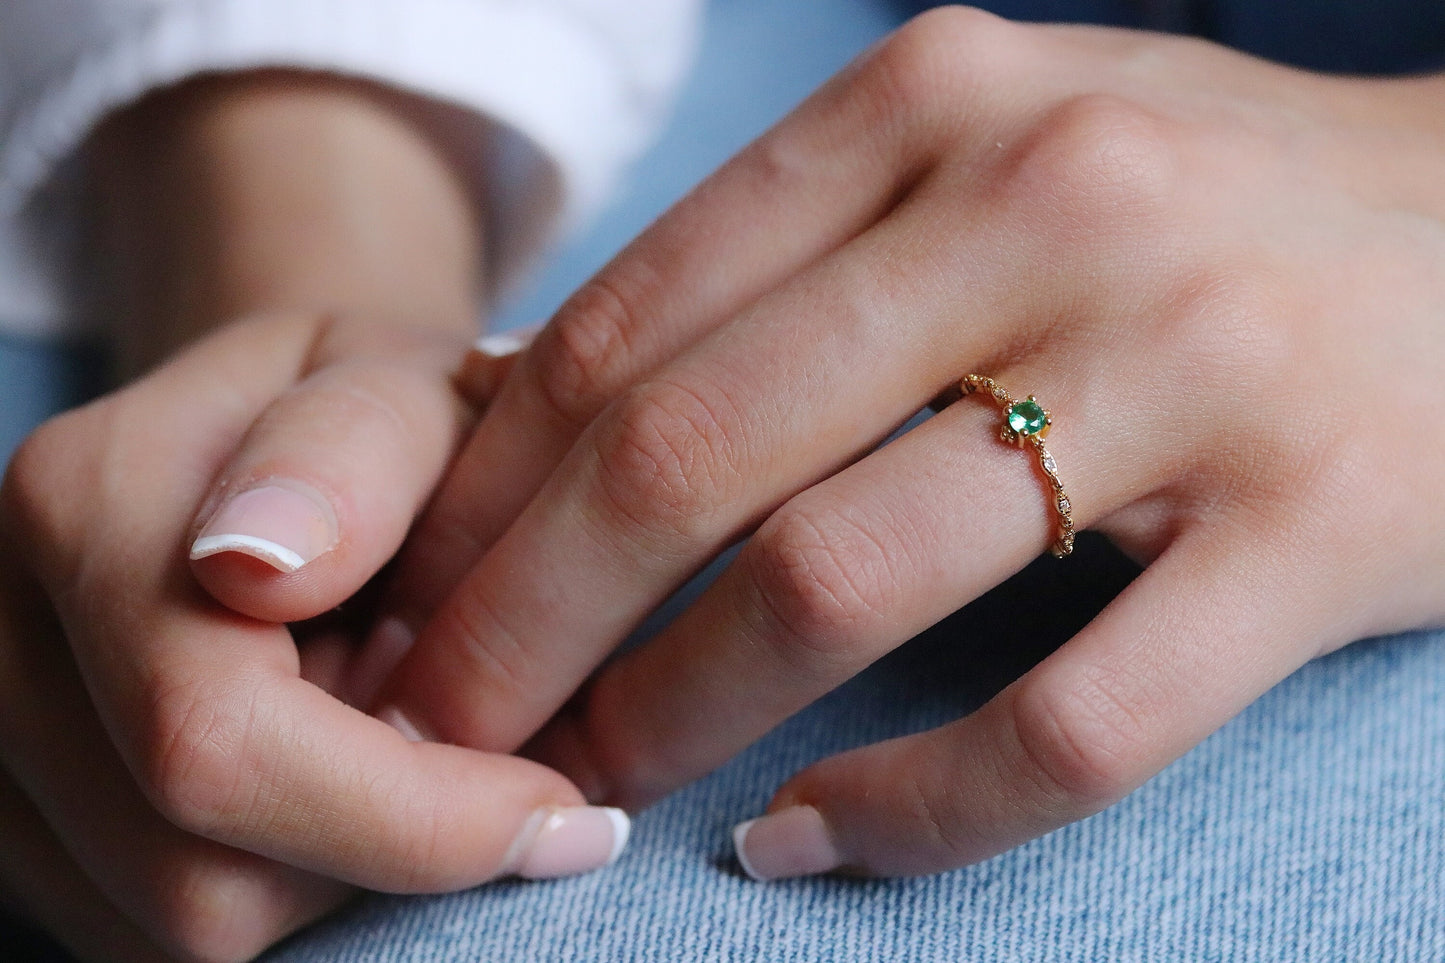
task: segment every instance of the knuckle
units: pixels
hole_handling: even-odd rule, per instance
[[[208,837],[245,819],[249,808],[240,798],[241,772],[244,765],[249,712],[238,705],[238,694],[225,685],[176,684],[158,694],[141,729],[141,788],[162,816],[182,830]]]
[[[1149,350],[1171,369],[1181,387],[1215,395],[1219,384],[1249,384],[1265,390],[1286,382],[1298,362],[1297,346],[1290,339],[1291,326],[1278,323],[1300,303],[1262,259],[1249,268],[1232,265],[1204,267],[1181,279],[1171,297],[1170,309],[1157,314]]]
[[[889,37],[869,57],[861,74],[864,83],[873,87],[892,112],[903,117],[957,114],[957,94],[983,88],[996,77],[1010,52],[1018,47],[1019,28],[992,14],[971,7],[949,6],[937,8],[916,16]]]
[[[618,403],[616,411],[596,441],[599,470],[597,485],[608,508],[650,542],[659,536],[669,541],[678,537],[690,541],[704,531],[711,517],[725,508],[737,478],[732,440],[736,433],[737,412],[722,394],[669,382],[656,382],[629,392]]]
[[[1008,193],[1013,202],[1037,213],[1052,232],[1071,244],[1117,231],[1134,232],[1141,223],[1166,213],[1178,182],[1179,154],[1175,133],[1168,121],[1135,102],[1109,94],[1091,93],[1070,97],[1045,113],[1028,133],[1009,176]]]
[[[773,631],[763,633],[779,640],[782,656],[806,669],[827,669],[855,662],[859,645],[887,625],[902,583],[896,565],[907,554],[842,513],[792,506],[774,515],[759,531],[746,551],[751,578]]]
[[[3,513],[5,527],[16,529],[13,533],[38,544],[68,544],[73,538],[78,520],[70,517],[68,492],[75,491],[77,446],[72,428],[79,415],[71,413],[49,419],[21,442],[12,456],[0,487],[0,509]]]
[[[949,867],[961,865],[976,858],[981,843],[976,830],[969,830],[974,821],[966,809],[967,801],[963,795],[940,785],[938,775],[923,768],[910,768],[902,774],[900,798],[906,801],[909,825],[917,839],[910,844],[929,854],[932,861],[944,863]]]
[[[742,150],[738,159],[754,192],[761,196],[779,196],[806,191],[818,178],[818,164],[817,149],[805,132],[792,125],[783,125],[765,133]],[[721,189],[710,179],[699,186],[697,193],[716,192],[721,193]],[[701,224],[699,229],[712,229],[710,224]]]
[[[964,41],[985,43],[999,32],[1013,27],[1007,20],[977,7],[954,4],[935,7],[912,18],[902,30],[919,32],[927,36],[940,35],[949,41],[949,46],[955,50]]]
[[[1091,814],[1113,803],[1135,788],[1146,765],[1147,733],[1136,713],[1116,695],[1111,683],[1089,672],[1072,672],[1067,679],[1054,672],[1039,679],[1025,679],[1012,702],[1013,722],[1026,770],[1044,796],[1071,817]]]
[[[629,361],[639,334],[650,326],[643,307],[653,302],[661,280],[644,257],[634,256],[623,259],[587,282],[567,300],[530,348],[529,363],[543,402],[561,421],[577,429],[587,424],[622,389],[633,372]]]
[[[458,640],[457,652],[462,660],[459,666],[466,676],[467,691],[484,692],[489,696],[487,703],[504,704],[525,700],[529,692],[535,688],[536,666],[530,656],[530,649],[521,641],[524,637],[510,627],[505,612],[497,604],[485,585],[469,580],[457,588],[455,597],[436,618],[441,636]],[[496,725],[478,727],[489,739],[498,738]],[[484,703],[478,703],[478,714]]]

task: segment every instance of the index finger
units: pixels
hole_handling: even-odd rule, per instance
[[[85,640],[90,648],[112,648],[143,633],[150,638],[137,660],[163,665],[151,684],[159,696],[146,706],[120,703],[113,715],[141,722],[119,744],[143,790],[162,814],[187,831],[296,866],[373,889],[402,892],[453,890],[527,868],[527,848],[538,842],[534,817],[562,813],[589,834],[567,870],[580,871],[607,864],[622,840],[615,817],[602,810],[565,813],[583,806],[581,795],[566,779],[544,767],[511,757],[437,745],[409,743],[391,727],[337,701],[296,675],[293,644],[284,628],[246,625],[206,607],[194,607],[147,625],[117,625]]]
[[[522,511],[589,425],[610,403],[789,278],[837,250],[887,214],[940,148],[942,123],[896,123],[902,58],[895,47],[880,50],[821,89],[797,110],[699,185],[562,305],[502,387],[402,551],[390,600],[416,629]]]
[[[372,889],[413,891],[461,888],[502,874],[559,875],[605,865],[625,841],[626,821],[613,811],[583,807],[580,792],[559,774],[533,763],[451,747],[410,744],[392,728],[347,706],[300,679],[298,654],[287,628],[236,615],[210,600],[191,578],[186,558],[188,522],[236,438],[270,396],[254,373],[268,370],[275,342],[238,329],[221,334],[129,390],[51,424],[21,450],[6,481],[6,512],[56,606],[99,716],[141,790],[165,818],[194,834]],[[232,370],[243,376],[232,385],[224,377]]]

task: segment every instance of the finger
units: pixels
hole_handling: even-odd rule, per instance
[[[1282,554],[1261,548],[1270,542],[1257,531],[1221,539],[1217,529],[1176,543],[1079,635],[973,715],[940,729],[871,746],[823,761],[800,773],[780,790],[763,818],[741,825],[734,835],[741,861],[750,874],[763,880],[841,870],[883,876],[925,874],[976,862],[1102,809],[1125,796],[1233,716],[1315,653],[1313,640],[1332,631],[1324,605],[1304,603],[1323,598],[1320,585],[1281,585]]]
[[[103,628],[88,633],[75,622],[67,629],[89,650],[126,655],[119,676],[150,675],[150,686],[140,692],[118,691],[111,680],[92,681],[116,719],[134,720],[109,729],[151,805],[182,830],[296,867],[373,889],[401,892],[454,890],[510,873],[532,876],[568,875],[601,867],[615,859],[627,839],[627,820],[618,812],[584,807],[580,793],[561,776],[534,763],[452,747],[408,744],[393,728],[352,709],[300,678],[295,647],[282,627],[260,629],[176,592],[167,602],[178,610],[161,618],[149,611],[132,621],[120,613],[105,611]],[[183,583],[184,573],[176,571],[170,582]]]
[[[1054,539],[1056,512],[1035,455],[999,441],[1000,413],[991,401],[976,399],[955,404],[837,475],[797,495],[770,517],[702,597],[651,640],[608,664],[527,749],[527,754],[572,776],[593,800],[639,809],[712,770],[780,723],[890,651],[1021,569]],[[1160,465],[1128,465],[1128,454],[1113,451],[1111,424],[1097,419],[1086,433],[1073,417],[1082,401],[1064,386],[1050,398],[1060,426],[1048,446],[1074,499],[1073,518],[1081,527],[1112,512],[1122,494],[1118,485],[1141,486]]]
[[[13,782],[0,770],[0,893],[6,893],[24,918],[41,928],[81,960],[111,963],[164,963],[168,958],[139,929],[110,905],[103,894],[75,865],[46,824]]]
[[[402,891],[455,889],[505,874],[558,875],[606,865],[625,841],[627,823],[619,813],[580,807],[581,795],[567,780],[535,763],[448,747],[412,745],[391,729],[301,680],[297,650],[285,627],[254,622],[224,609],[195,588],[182,549],[186,524],[168,505],[196,499],[232,447],[211,440],[235,435],[227,405],[175,405],[174,398],[199,397],[226,365],[262,348],[230,332],[215,338],[126,392],[44,428],[18,454],[6,483],[7,510],[25,557],[36,559],[47,594],[57,601],[63,627],[105,730],[146,798],[169,822],[189,833],[366,888]],[[57,484],[59,478],[83,480],[83,497]]]
[[[540,330],[540,326],[485,335],[477,340],[466,356],[454,380],[457,391],[478,410],[484,409],[490,404],[523,353],[530,345]]]
[[[515,748],[643,617],[683,580],[796,493],[844,467],[967,371],[999,371],[1011,359],[1058,350],[1056,370],[1071,370],[1088,349],[1117,351],[1123,333],[1138,328],[1135,305],[1168,306],[1167,277],[1142,277],[1121,297],[1101,278],[1096,296],[1084,300],[1074,286],[1074,270],[1097,275],[1137,254],[1141,235],[1159,227],[1158,206],[1174,184],[1168,163],[1151,168],[1110,142],[1153,148],[1161,138],[1154,119],[1105,99],[1080,100],[1040,121],[1014,153],[981,171],[974,163],[940,165],[877,225],[806,269],[628,391],[593,422],[527,509],[460,583],[401,666],[390,700],[420,731],[438,738],[494,750]],[[1060,268],[1019,283],[1018,265],[1059,264]],[[1087,251],[1076,250],[1078,224],[1088,225]],[[1037,229],[1062,220],[1065,231]]]
[[[929,259],[914,258],[933,199],[925,194],[902,206],[894,216],[768,297],[612,406],[587,433],[548,485],[449,598],[401,666],[393,690],[382,697],[425,734],[491,750],[510,750],[539,726],[611,648],[682,581],[789,497],[843,467],[902,423],[973,359],[996,351],[1010,322],[1036,314],[1032,291],[1001,283],[1001,271],[960,251],[932,247]],[[934,258],[955,257],[958,267],[946,291],[938,291]],[[892,291],[931,290],[937,299],[894,298]],[[978,223],[957,225],[964,237],[983,230]],[[858,358],[871,359],[867,372],[857,372]],[[777,346],[760,356],[755,345]],[[958,317],[988,320],[960,325]]]
[[[220,694],[206,693],[204,707],[187,700],[161,707],[146,745],[126,746],[147,768],[141,778],[154,804],[181,827],[219,841],[371,888],[397,892],[444,891],[467,887],[511,872],[532,876],[568,875],[608,865],[626,842],[627,824],[618,813],[584,807],[580,793],[558,774],[526,761],[456,748],[407,743],[393,729],[346,706],[287,673],[257,673],[251,665],[251,678],[239,677]],[[177,685],[248,669],[256,638],[224,640],[217,625],[193,625],[185,628],[206,630],[225,651],[224,656],[176,669]],[[153,745],[168,741],[185,765],[178,772],[172,759],[158,757]]]
[[[399,566],[394,604],[416,628],[537,491],[590,421],[621,393],[794,274],[846,243],[887,213],[937,149],[942,125],[923,121],[906,129],[892,122],[897,90],[890,70],[858,68],[835,81],[692,192],[567,301],[541,334],[486,414],[422,521]]]
[[[259,370],[299,373],[295,386],[273,381],[273,399],[258,413],[240,445],[216,479],[198,515],[190,552],[197,578],[215,598],[239,612],[272,622],[298,621],[325,612],[353,595],[396,551],[421,504],[433,488],[473,417],[448,382],[463,351],[456,339],[433,332],[322,321],[306,356],[288,365],[275,358]],[[277,350],[294,353],[300,345],[295,338]]]
[[[150,944],[186,958],[249,959],[283,937],[335,908],[350,895],[351,888],[185,833],[164,820],[144,799],[107,739],[52,618],[42,607],[43,594],[18,572],[5,565],[0,590],[0,692],[8,711],[0,722],[0,759],[46,825],[44,836],[66,851],[49,882],[36,881],[36,895],[50,901],[62,892],[85,902],[67,908],[75,913],[92,906],[96,922],[110,919],[117,909],[147,934]],[[68,879],[81,871],[93,884]],[[66,904],[50,906],[53,912],[67,911]]]

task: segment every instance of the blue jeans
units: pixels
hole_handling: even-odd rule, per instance
[[[732,859],[728,831],[738,821],[756,815],[785,777],[815,759],[851,746],[933,726],[966,713],[1067,638],[1132,577],[1133,569],[1102,543],[1085,540],[1069,564],[1041,561],[793,719],[725,767],[639,816],[630,849],[615,867],[586,877],[546,883],[507,882],[453,895],[425,898],[370,897],[280,946],[267,957],[275,963],[335,961],[753,961],[909,960],[914,961],[1445,960],[1445,631],[1363,641],[1306,666],[1118,806],[978,866],[923,879],[892,881],[817,879],[762,885],[745,878]],[[634,176],[631,188],[597,231],[562,252],[533,292],[503,314],[504,325],[538,319],[687,186],[755,134],[901,15],[883,0],[714,0],[707,48],[672,131]],[[70,390],[60,352],[0,343],[0,444]],[[1042,593],[1058,607],[1019,604]]]

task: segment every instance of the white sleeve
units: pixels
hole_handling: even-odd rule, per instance
[[[200,72],[285,67],[326,70],[378,81],[459,107],[474,130],[448,133],[477,151],[468,166],[494,168],[488,199],[500,246],[498,268],[503,276],[516,272],[547,240],[582,220],[603,201],[623,167],[648,144],[692,55],[701,0],[5,0],[0,7],[0,326],[38,331],[61,330],[85,313],[86,290],[75,152],[99,118],[147,92]],[[496,124],[505,136],[483,136]]]

